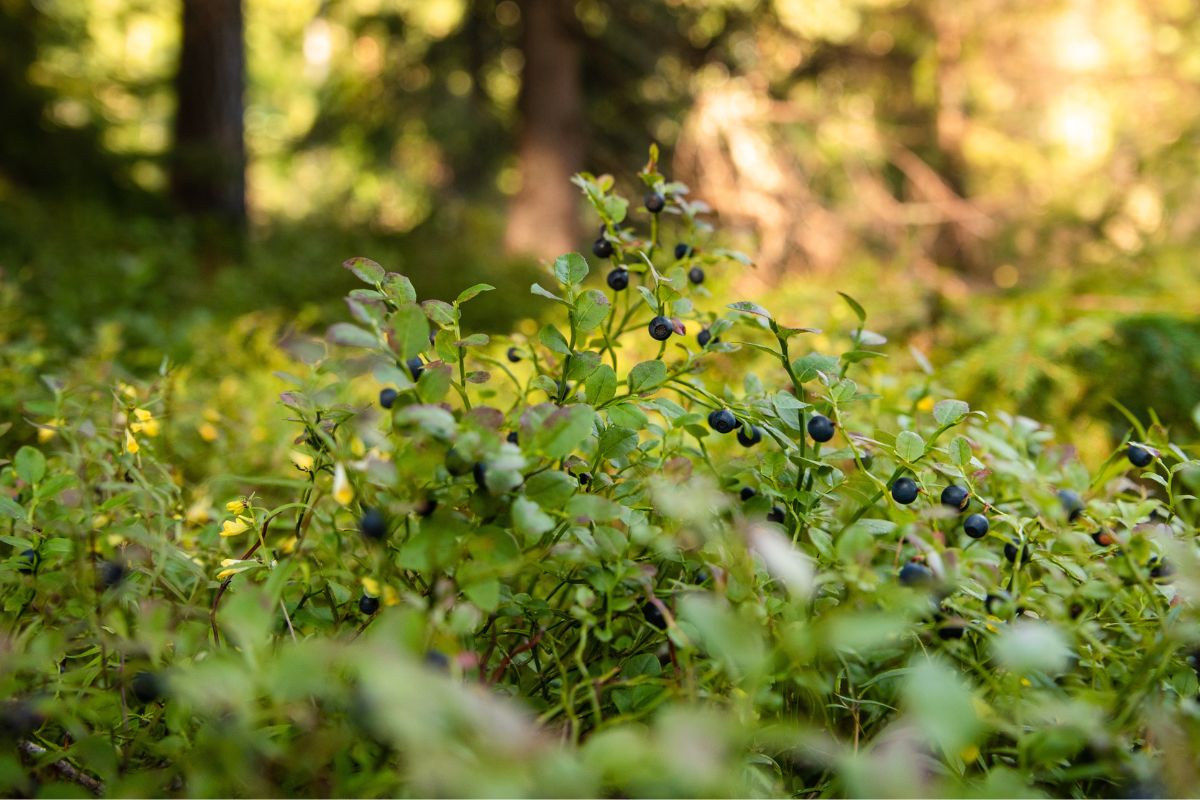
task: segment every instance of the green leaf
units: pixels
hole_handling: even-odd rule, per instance
[[[570,253],[558,257],[554,263],[554,272],[557,279],[565,285],[577,285],[583,281],[589,273],[589,269],[586,259],[578,253]]]
[[[593,406],[599,406],[606,402],[614,397],[617,383],[615,371],[607,364],[601,364],[591,374],[584,383],[587,400]]]
[[[575,327],[580,332],[588,332],[598,327],[608,315],[611,309],[610,301],[604,293],[596,289],[589,289],[580,295],[575,302],[574,315]]]
[[[487,334],[478,333],[467,336],[463,339],[456,342],[455,345],[462,347],[478,347],[485,346],[490,343],[490,338]]]
[[[387,272],[381,282],[381,287],[390,297],[403,303],[415,303],[417,299],[417,294],[410,280],[404,275],[393,272]]]
[[[580,445],[591,433],[594,425],[595,413],[591,406],[584,404],[573,404],[556,410],[546,418],[535,433],[533,447],[547,457],[553,459],[563,458]]]
[[[531,287],[531,294],[537,295],[565,305],[569,305],[566,300],[545,289],[535,282]]]
[[[966,417],[970,410],[969,405],[961,400],[947,399],[939,402],[934,406],[933,413],[934,418],[939,424],[944,426],[956,424]]]
[[[376,261],[363,257],[355,257],[344,262],[343,267],[349,270],[362,281],[368,284],[375,285],[381,283],[385,275],[385,271]]]
[[[664,382],[667,376],[667,368],[660,360],[642,362],[633,367],[628,376],[628,386],[631,393],[642,393],[654,388]]]
[[[46,461],[44,455],[36,448],[29,446],[23,446],[17,452],[14,458],[14,466],[19,478],[27,484],[36,484],[44,477],[46,469]]]
[[[728,305],[727,307],[734,310],[759,316],[769,320],[773,319],[772,315],[763,307],[755,303],[747,301],[740,301]]]
[[[969,442],[964,436],[956,436],[950,443],[948,448],[950,457],[952,462],[959,466],[964,466],[970,463],[972,456],[972,450]]]
[[[623,506],[599,495],[582,493],[574,495],[568,502],[564,510],[568,517],[576,521],[602,522],[617,519],[622,515]]]
[[[863,308],[854,298],[847,294],[839,291],[838,293],[852,310],[858,319],[860,323],[865,323],[867,315]]]
[[[553,325],[547,323],[539,332],[539,341],[549,349],[554,352],[564,355],[570,355],[571,351],[567,341],[561,332]]]
[[[800,382],[807,382],[816,378],[818,373],[837,374],[839,361],[836,357],[814,352],[806,355],[792,362],[792,368]]]
[[[490,291],[494,291],[496,287],[485,283],[478,283],[462,291],[456,299],[455,304],[460,305],[483,293]]]
[[[545,513],[537,503],[525,497],[517,497],[512,504],[512,518],[514,530],[520,535],[527,546],[531,546],[537,543],[543,534],[553,528],[555,523],[552,517]]]
[[[452,368],[448,365],[443,364],[436,366],[426,366],[417,383],[417,394],[424,403],[437,403],[444,399],[449,391],[452,380]]]
[[[421,307],[413,303],[407,303],[399,307],[393,314],[390,321],[391,331],[390,344],[394,352],[406,361],[420,354],[429,344],[429,325],[425,314]]]
[[[903,431],[896,437],[895,450],[898,458],[909,463],[915,462],[924,454],[925,442],[919,434],[911,431]]]
[[[366,330],[350,323],[336,323],[329,328],[326,334],[326,340],[332,343],[345,346],[369,348],[376,347],[379,343],[378,339],[373,334]]]
[[[15,520],[24,520],[26,516],[24,509],[17,503],[6,495],[0,494],[0,516],[5,516]]]
[[[460,317],[458,309],[442,300],[425,300],[421,305],[423,312],[429,320],[442,327],[451,327],[455,325]]]
[[[494,578],[490,578],[476,582],[463,587],[463,593],[468,599],[482,610],[489,613],[496,610],[499,604],[500,590],[500,582]]]

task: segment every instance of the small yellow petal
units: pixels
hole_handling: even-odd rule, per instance
[[[925,396],[918,402],[917,406],[918,410],[927,412],[932,410],[934,406],[934,399],[930,396]]]
[[[201,525],[208,522],[211,518],[209,506],[211,502],[205,497],[196,500],[187,510],[185,516],[186,521],[192,525]]]
[[[333,484],[333,497],[341,506],[348,506],[354,497],[354,491],[348,479],[345,468],[342,464],[338,463],[335,468],[335,472]]]
[[[278,549],[282,554],[289,555],[294,553],[298,540],[296,536],[291,536],[280,544]]]
[[[398,592],[390,585],[384,587],[383,598],[383,602],[385,606],[394,606],[400,603]]]
[[[247,531],[249,527],[246,522],[239,518],[234,520],[228,520],[223,523],[220,535],[223,537],[229,537],[239,535]]]
[[[128,454],[135,454],[140,451],[140,446],[136,439],[133,437],[132,432],[128,429],[126,429],[125,436],[125,449]]]
[[[148,421],[152,418],[152,414],[148,411],[144,409],[138,408],[134,410],[134,414],[137,419],[142,422]]]
[[[239,514],[248,508],[247,498],[243,497],[227,502],[225,505],[226,510],[235,514]]]
[[[980,755],[980,751],[978,747],[974,745],[969,745],[961,750],[959,755],[963,761],[968,763],[973,762],[978,759]]]
[[[1021,685],[1027,687],[1033,686],[1032,685],[1031,681],[1027,678],[1022,677],[1020,681]]]
[[[145,434],[150,437],[155,437],[159,435],[160,431],[160,424],[158,420],[150,419],[142,423],[142,429]]]
[[[312,456],[298,451],[291,451],[289,455],[296,468],[304,472],[313,472],[314,460]]]
[[[110,522],[110,518],[104,514],[97,514],[92,518],[91,522],[93,529],[99,530],[108,526]]]
[[[235,569],[226,569],[219,572],[216,577],[217,580],[223,580],[235,574],[239,571]]]
[[[215,426],[208,422],[204,422],[197,429],[200,436],[205,442],[214,442],[219,436],[219,431]]]
[[[380,597],[380,585],[376,579],[369,577],[363,577],[361,580],[362,585],[366,594],[373,597]]]

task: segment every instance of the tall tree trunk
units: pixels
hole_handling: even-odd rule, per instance
[[[511,205],[505,239],[507,252],[550,259],[577,247],[579,230],[579,193],[569,180],[583,165],[583,117],[580,46],[575,30],[573,4],[567,0],[522,0],[524,66],[519,103],[522,125],[517,146],[521,186]]]
[[[175,200],[186,212],[236,232],[242,229],[246,220],[243,97],[245,77],[242,0],[182,0],[182,47],[175,85],[178,107],[176,117],[171,189]]]

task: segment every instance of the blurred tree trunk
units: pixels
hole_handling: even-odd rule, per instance
[[[242,0],[182,0],[182,46],[175,84],[178,106],[176,117],[171,182],[173,198],[184,211],[203,220],[207,225],[237,234],[244,228],[246,218],[243,98],[245,71]]]
[[[583,167],[583,117],[580,44],[576,34],[572,3],[561,0],[521,0],[524,64],[519,105],[522,124],[517,148],[521,186],[510,207],[505,242],[509,254],[522,254],[551,259],[577,247],[579,230],[579,194],[569,178]]]

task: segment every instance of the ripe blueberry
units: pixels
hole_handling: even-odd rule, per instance
[[[1084,509],[1084,505],[1078,494],[1073,491],[1064,489],[1056,493],[1061,504],[1068,517],[1068,521],[1073,522],[1078,518]]]
[[[658,214],[665,208],[665,198],[660,194],[656,192],[648,192],[644,198],[644,207],[653,214]]]
[[[1154,458],[1153,454],[1147,449],[1137,445],[1132,444],[1128,447],[1127,454],[1127,458],[1135,467],[1142,468],[1149,466],[1152,462]]]
[[[445,672],[449,671],[450,661],[448,657],[442,652],[435,650],[430,650],[425,655],[424,660],[427,665],[436,670]]]
[[[613,255],[614,249],[612,244],[607,238],[602,237],[595,240],[592,248],[594,255],[600,258],[609,258]]]
[[[1174,568],[1167,560],[1163,560],[1154,564],[1150,570],[1149,574],[1152,579],[1157,580],[1162,580],[1169,583],[1168,579],[1176,572]]]
[[[975,513],[967,517],[963,524],[964,532],[970,537],[974,539],[981,539],[987,534],[990,524],[986,516],[980,513]]]
[[[727,409],[719,409],[711,411],[708,417],[708,423],[711,428],[717,432],[723,434],[728,434],[738,427],[738,422],[732,413]]]
[[[398,392],[394,389],[389,387],[381,390],[379,397],[379,401],[381,406],[386,409],[391,409],[398,397]]]
[[[511,363],[519,363],[522,359],[519,351],[514,345],[513,347],[509,347],[506,353],[507,360]]]
[[[944,488],[940,497],[941,504],[953,508],[961,512],[966,508],[969,502],[969,491],[963,487],[952,484]]]
[[[434,498],[430,497],[425,497],[420,500],[414,505],[413,510],[421,517],[427,517],[435,511],[438,505],[438,501]]]
[[[666,619],[662,611],[656,603],[648,602],[642,607],[643,616],[648,623],[659,630],[664,630],[668,627]]]
[[[767,516],[768,521],[779,524],[784,524],[786,520],[786,514],[783,508],[779,506],[773,506]]]
[[[740,498],[743,502],[748,500],[757,495],[756,490],[749,486],[745,487],[742,487],[739,494]]]
[[[1005,558],[1011,563],[1016,563],[1018,555],[1018,547],[1016,541],[1010,541],[1005,544],[1004,549]],[[1027,544],[1020,548],[1020,559],[1021,563],[1027,563],[1029,560],[1029,546]]]
[[[932,583],[934,579],[932,571],[924,565],[914,561],[910,561],[903,565],[899,571],[898,578],[901,584],[905,586],[924,586]]]
[[[149,704],[162,698],[165,692],[161,678],[156,673],[145,671],[139,671],[131,680],[130,687],[135,698],[142,704]]]
[[[18,562],[18,572],[22,574],[35,574],[40,564],[41,558],[39,553],[32,549],[26,549],[20,555]]]
[[[359,520],[359,529],[362,535],[370,540],[379,541],[383,540],[388,535],[388,521],[382,512],[375,508],[366,508]]]
[[[709,329],[705,328],[700,331],[697,335],[698,344],[702,347],[706,347],[710,343],[720,343],[720,337],[713,337]]]
[[[592,477],[589,472],[583,471],[585,472],[580,472],[577,476],[577,480],[581,486],[585,486],[589,485],[592,481]]]
[[[358,602],[358,607],[360,612],[365,615],[370,616],[374,614],[379,610],[380,604],[380,599],[363,593]]]
[[[658,316],[651,320],[648,327],[649,334],[654,339],[658,341],[664,341],[668,339],[673,332],[673,327],[670,321],[666,317]]]
[[[891,487],[891,494],[894,500],[903,505],[908,505],[915,501],[918,495],[918,487],[915,481],[907,477],[903,477],[896,480]]]
[[[705,274],[702,268],[695,266],[688,271],[688,280],[693,284],[698,285],[703,283],[705,278]]]
[[[607,285],[614,291],[621,291],[627,288],[629,284],[629,271],[623,268],[619,267],[610,271],[606,278]]]
[[[998,590],[994,593],[987,593],[985,600],[985,609],[988,614],[994,614],[997,605],[1010,603],[1012,600],[1011,596],[1004,590]]]
[[[424,370],[422,361],[418,355],[408,360],[406,364],[412,376],[414,381],[419,379]]]
[[[104,561],[99,565],[98,570],[100,582],[103,588],[112,588],[121,583],[125,576],[126,572],[126,568],[123,562],[115,560],[111,561]]]
[[[744,447],[751,447],[759,443],[762,439],[762,431],[756,426],[743,423],[739,429],[737,435],[737,441]]]
[[[807,424],[807,431],[814,441],[821,443],[828,442],[833,438],[834,434],[835,425],[829,418],[819,414],[814,414]]]
[[[473,477],[478,487],[484,491],[488,491],[486,479],[487,468],[485,463],[481,462],[476,462],[472,468]]]
[[[689,257],[693,251],[691,245],[684,243],[679,243],[675,246],[674,253],[676,260],[680,260]]]
[[[519,445],[519,435],[517,431],[512,431],[507,434],[506,439],[507,442],[515,445]]]
[[[937,634],[943,640],[959,639],[963,638],[965,631],[965,627],[960,620],[949,622],[938,629]]]

